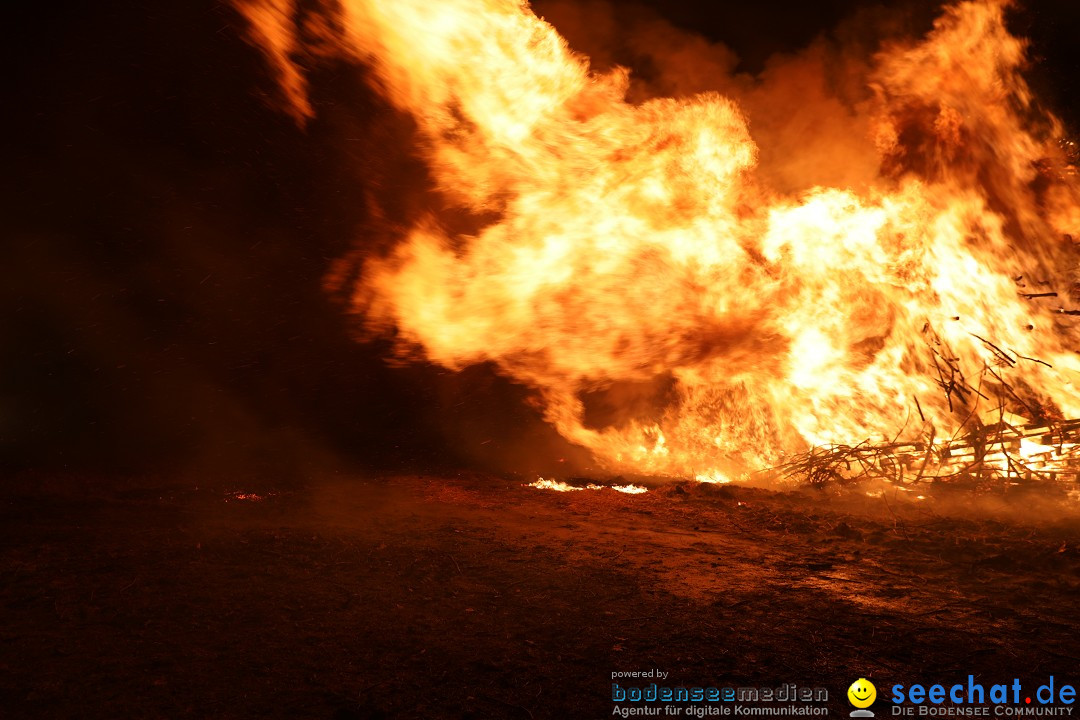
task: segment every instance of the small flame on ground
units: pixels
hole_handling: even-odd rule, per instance
[[[616,485],[608,486],[593,484],[591,483],[585,486],[577,486],[569,484],[563,481],[540,478],[532,483],[524,484],[525,487],[562,492],[611,489],[626,494],[640,494],[648,492],[645,487],[630,484],[622,486]]]
[[[641,486],[638,486],[631,484],[623,486],[611,486],[611,489],[615,490],[615,491],[627,494],[642,494],[647,492],[647,489]]]

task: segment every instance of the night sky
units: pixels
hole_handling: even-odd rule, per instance
[[[393,212],[405,217],[425,204],[423,165],[406,153],[412,125],[364,87],[362,67],[322,67],[312,77],[312,95],[319,116],[304,131],[272,106],[276,91],[257,51],[242,41],[242,24],[228,5],[202,0],[55,5],[23,3],[9,23],[7,162],[10,186],[3,194],[6,238],[0,333],[0,468],[104,472],[273,472],[285,478],[344,468],[397,466],[506,468],[527,448],[543,448],[543,456],[571,455],[524,401],[525,393],[480,367],[457,376],[426,366],[390,367],[385,344],[355,342],[353,325],[320,285],[329,263],[349,249],[367,222],[363,191],[369,184],[403,188]],[[651,5],[675,24],[731,45],[752,73],[774,52],[797,49],[857,10],[861,4],[836,0],[814,3],[698,3],[676,0]],[[1080,129],[1080,50],[1080,2],[1031,2],[1013,18],[1016,30],[1033,38],[1031,83],[1073,127]],[[908,4],[905,16],[914,27],[928,27],[934,4]]]

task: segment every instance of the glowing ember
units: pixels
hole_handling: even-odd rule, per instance
[[[260,502],[277,494],[272,492],[262,495],[252,492],[235,491],[226,493],[225,502],[233,501],[250,502]]]
[[[395,334],[402,357],[423,358],[454,370],[486,361],[535,392],[551,425],[614,470],[686,476],[715,483],[746,470],[778,463],[810,448],[871,440],[917,447],[991,425],[1006,411],[1033,425],[1080,416],[1078,327],[1072,312],[1080,231],[1080,191],[1058,120],[1040,111],[1020,73],[1026,45],[1006,31],[1003,0],[975,0],[948,7],[924,40],[884,47],[861,77],[865,99],[849,107],[866,136],[831,140],[844,152],[810,154],[816,140],[786,148],[785,174],[764,171],[764,127],[799,106],[801,94],[767,112],[745,91],[751,126],[734,99],[714,92],[628,103],[628,72],[597,73],[545,22],[516,0],[342,0],[338,16],[318,27],[337,53],[372,66],[381,93],[416,120],[422,153],[446,204],[484,218],[475,234],[451,234],[435,215],[417,217],[388,256],[364,259],[357,281],[352,257],[330,279],[331,288],[349,291],[369,330]],[[293,16],[290,0],[264,0],[243,5],[302,115],[302,74],[286,60],[302,46],[281,19]],[[1047,454],[1039,439],[1025,438],[1016,451],[1033,458]],[[858,181],[844,181],[842,169],[860,164],[872,169]],[[562,491],[581,489],[542,479],[531,486]],[[615,409],[600,421],[586,418],[596,406]]]

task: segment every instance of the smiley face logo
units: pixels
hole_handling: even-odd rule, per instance
[[[876,687],[865,678],[859,678],[848,688],[847,695],[850,703],[857,708],[866,708],[873,704],[876,698]]]

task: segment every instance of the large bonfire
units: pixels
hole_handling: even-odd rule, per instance
[[[360,273],[335,272],[329,283],[347,291],[369,330],[394,333],[400,354],[456,369],[485,362],[534,391],[548,422],[613,470],[716,479],[813,455],[813,448],[903,447],[922,474],[948,464],[927,457],[936,446],[1007,427],[1018,429],[1011,446],[1050,452],[1048,434],[1079,413],[1076,294],[1080,196],[1060,123],[1036,104],[1022,75],[1026,45],[1007,31],[1002,0],[975,0],[948,7],[922,40],[884,45],[867,65],[858,115],[874,171],[864,183],[783,185],[760,169],[755,115],[720,93],[627,101],[631,78],[621,67],[600,74],[525,4],[511,0],[344,0],[305,21],[335,53],[370,66],[381,94],[416,121],[418,148],[447,204],[485,219],[473,235],[450,234],[436,213],[414,219],[390,254],[363,257]],[[287,0],[245,0],[241,5],[300,117],[312,113],[294,57],[305,51],[296,8]],[[837,152],[834,163],[850,162],[850,152]]]

